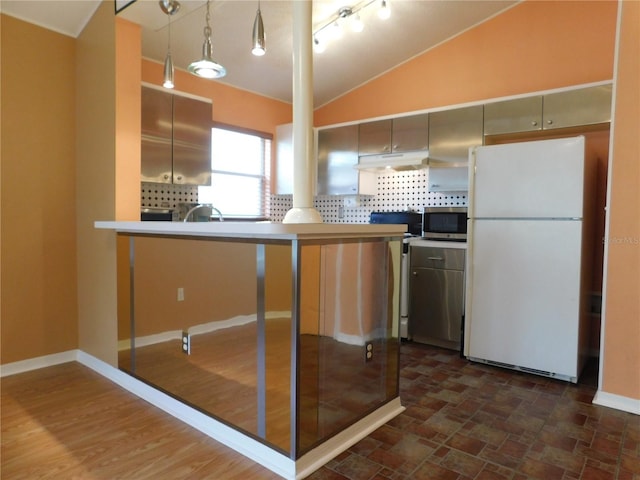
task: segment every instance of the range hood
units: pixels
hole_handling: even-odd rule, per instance
[[[424,151],[420,152],[395,153],[387,154],[360,156],[358,164],[353,168],[363,171],[384,171],[388,170],[399,171],[406,170],[423,169],[428,167],[428,152]]]

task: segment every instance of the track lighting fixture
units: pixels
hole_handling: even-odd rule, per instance
[[[375,4],[379,4],[378,15],[381,19],[385,20],[390,17],[389,0],[364,0],[352,7],[346,6],[339,9],[338,12],[313,32],[313,46],[315,51],[319,53],[323,52],[326,48],[326,44],[330,41],[341,37],[343,28],[347,23],[353,32],[361,32],[364,28],[364,24],[361,18],[360,12],[371,5]]]
[[[202,78],[212,79],[224,77],[226,74],[226,69],[212,59],[212,45],[211,38],[210,15],[210,0],[207,0],[206,7],[206,25],[204,29],[204,35],[205,39],[203,44],[202,53],[202,59],[192,62],[188,67],[188,71],[193,74]]]

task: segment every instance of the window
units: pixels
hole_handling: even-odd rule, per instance
[[[211,204],[222,212],[225,217],[254,217],[267,218],[269,213],[269,186],[271,150],[271,135],[263,133],[231,129],[234,127],[213,127],[212,132],[211,165],[212,173],[212,186],[198,186],[199,202]]]

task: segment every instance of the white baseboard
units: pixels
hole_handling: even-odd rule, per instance
[[[614,394],[598,390],[595,395],[593,401],[594,404],[628,412],[633,414],[640,415],[640,399],[635,399]]]
[[[378,428],[405,410],[400,401],[400,397],[396,397],[395,399],[379,408],[358,422],[344,430],[304,455],[296,461],[296,480],[305,478],[332,459],[352,446]]]
[[[16,362],[0,365],[0,377],[4,377],[25,372],[78,360],[77,359],[78,350],[70,350],[68,351],[52,354]]]
[[[216,331],[227,328],[245,325],[257,321],[257,314],[241,315],[233,317],[229,319],[209,322],[189,327],[186,331],[191,335],[197,335]],[[181,340],[182,330],[172,330],[150,335],[136,337],[135,342],[136,346],[141,347],[174,340]],[[274,311],[265,313],[266,320],[278,318],[290,318],[291,314],[289,311]],[[130,349],[130,339],[123,339],[118,342],[118,351]]]
[[[208,436],[225,445],[286,479],[295,479],[295,462],[286,456],[247,436],[186,405],[100,360],[80,350],[78,354],[78,361],[125,389]]]

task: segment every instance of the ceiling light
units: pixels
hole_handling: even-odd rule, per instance
[[[212,46],[211,39],[210,16],[210,0],[207,0],[206,25],[204,29],[204,34],[205,40],[203,44],[203,48],[202,59],[191,63],[188,67],[188,71],[193,74],[200,77],[209,79],[220,78],[226,76],[226,69],[212,59]]]
[[[317,36],[314,36],[313,41],[313,48],[315,52],[320,53],[324,52],[326,49],[326,43],[318,38]]]
[[[167,15],[168,21],[168,47],[164,65],[163,76],[163,87],[170,89],[174,88],[174,68],[171,55],[171,22],[170,20],[171,16],[178,12],[180,8],[180,3],[176,0],[160,0],[159,2],[161,10]]]
[[[362,32],[364,28],[364,24],[361,19],[359,13],[356,13],[354,17],[352,19],[351,17],[350,25],[352,30],[357,33]]]
[[[254,22],[253,28],[252,39],[252,54],[256,56],[263,56],[266,52],[266,46],[264,28],[262,17],[261,15],[260,2],[258,2],[258,8]]]
[[[390,9],[387,0],[382,0],[381,3],[380,9],[378,11],[378,17],[384,20],[388,19],[390,16]]]

